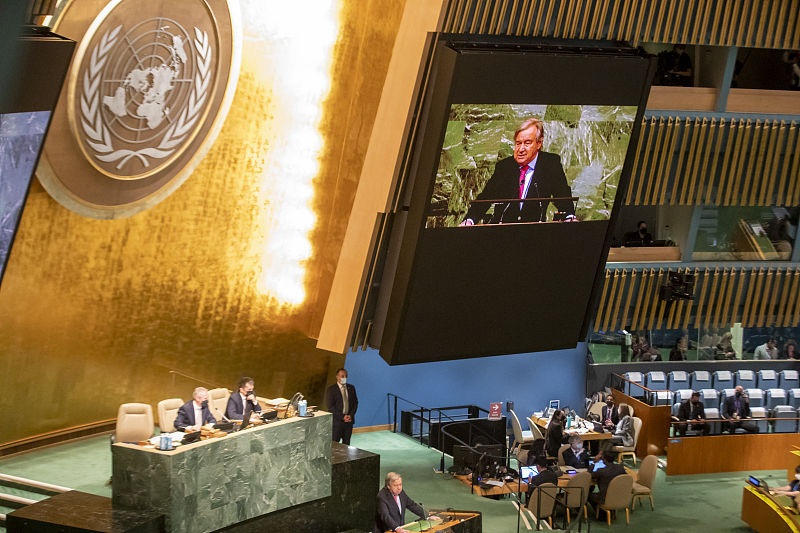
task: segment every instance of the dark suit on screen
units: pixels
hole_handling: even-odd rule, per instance
[[[414,513],[421,518],[425,518],[424,509],[408,497],[404,490],[399,493],[400,508],[390,491],[386,486],[379,491],[377,497],[377,506],[375,522],[373,529],[373,533],[383,533],[386,531],[394,531],[397,527],[402,526],[405,522],[405,511],[408,510]]]
[[[358,408],[358,400],[355,387],[351,384],[346,384],[348,399],[348,412],[344,413],[344,403],[341,391],[338,382],[328,387],[326,394],[326,403],[328,410],[332,415],[333,421],[333,426],[332,439],[335,443],[340,441],[344,444],[350,444],[351,437],[355,419],[355,414]],[[344,416],[348,414],[351,418],[351,422],[344,422]]]
[[[195,418],[194,403],[193,401],[189,401],[179,408],[174,424],[177,431],[184,431],[187,426],[194,426],[198,425]],[[210,423],[216,423],[217,421],[210,411],[207,405],[202,410],[202,420],[199,425],[204,425]]]
[[[571,197],[572,193],[564,172],[559,155],[551,153],[539,151],[537,156],[531,181],[525,198],[538,198]],[[506,200],[519,198],[519,183],[520,167],[512,156],[498,162],[491,177],[475,200]],[[520,203],[512,201],[495,207],[491,223],[528,222],[545,222],[549,201],[538,202],[534,201],[525,202],[520,210]],[[492,203],[477,203],[472,202],[466,217],[478,224]],[[553,201],[558,211],[569,215],[574,215],[574,203],[570,200]]]
[[[242,420],[244,413],[244,403],[239,392],[237,391],[230,395],[226,408],[225,416],[230,420]],[[261,412],[261,408],[257,401],[252,405],[253,412],[259,413]]]

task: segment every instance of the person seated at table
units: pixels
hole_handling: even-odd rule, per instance
[[[684,436],[689,426],[695,431],[702,431],[703,436],[709,435],[710,426],[705,421],[705,417],[704,406],[700,400],[700,392],[694,391],[689,399],[682,402],[679,408],[677,418],[681,421],[700,421],[692,424],[681,424],[677,426],[677,432],[679,436]]]
[[[174,424],[175,428],[179,431],[190,432],[197,431],[204,425],[210,423],[216,423],[217,421],[210,411],[208,404],[208,390],[203,387],[197,387],[193,392],[193,400],[186,403],[179,408]]]
[[[619,421],[619,414],[618,409],[614,403],[613,396],[607,396],[605,401],[606,405],[602,408],[601,415],[601,420],[604,430],[611,431]]]
[[[561,409],[557,409],[553,414],[548,425],[546,437],[547,443],[546,450],[549,457],[556,457],[561,446],[567,442],[567,437],[564,433],[564,424],[566,417]]]
[[[562,458],[566,466],[584,469],[588,468],[589,464],[589,457],[587,452],[583,446],[583,439],[578,435],[577,434],[569,436],[568,442],[571,447],[566,449],[562,452]]]
[[[526,481],[528,485],[527,496],[527,501],[529,501],[534,488],[545,483],[552,483],[557,485],[560,474],[560,468],[559,470],[548,468],[548,462],[547,457],[543,455],[540,455],[534,458],[533,465],[538,469],[538,474],[531,477]]]
[[[619,408],[619,413],[620,419],[615,428],[612,437],[607,441],[614,445],[629,446],[633,446],[634,440],[634,435],[633,420],[629,413],[629,409],[627,405],[621,405]]]
[[[770,490],[771,494],[787,496],[794,498],[800,496],[800,464],[795,469],[795,479],[788,484],[784,486]]]
[[[521,465],[532,466],[537,456],[545,456],[546,440],[543,438],[538,438],[534,440],[529,449],[524,449],[518,456],[518,460]]]
[[[256,398],[254,388],[254,382],[253,378],[247,377],[242,377],[238,384],[238,391],[230,395],[226,408],[225,416],[231,420],[242,420],[244,415],[245,407],[247,402],[251,403],[253,413],[261,413],[261,408]]]
[[[612,445],[608,443],[604,443],[601,453],[596,458],[596,462],[602,460],[604,466],[593,471],[591,475],[593,483],[597,488],[597,492],[590,494],[589,501],[595,509],[600,504],[604,502],[609,484],[613,478],[626,473],[624,466],[615,462],[616,454],[613,450]]]
[[[716,347],[714,359],[719,360],[729,360],[736,359],[736,353],[732,343],[732,333],[729,332],[724,333]]]

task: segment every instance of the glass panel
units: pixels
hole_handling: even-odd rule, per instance
[[[786,261],[790,259],[797,229],[798,219],[798,208],[774,207],[723,207],[707,206],[703,208],[696,239],[692,260],[697,261],[764,261],[779,260]]]

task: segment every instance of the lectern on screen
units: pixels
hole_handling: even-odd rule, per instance
[[[25,27],[16,28],[4,25],[0,45],[3,55],[0,67],[0,279],[2,282],[11,249],[43,143],[74,48],[75,42],[53,34],[43,28]]]
[[[421,84],[421,102],[409,131],[396,212],[389,214],[390,227],[370,341],[390,365],[571,348],[585,337],[590,305],[601,279],[616,209],[627,187],[637,138],[654,70],[653,58],[637,49],[613,43],[541,42],[500,39],[478,42],[447,34],[431,40],[431,57]],[[538,149],[531,163],[525,160]]]

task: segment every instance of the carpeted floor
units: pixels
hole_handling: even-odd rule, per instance
[[[488,533],[509,533],[528,530],[524,521],[520,520],[512,499],[493,500],[470,494],[470,487],[449,475],[436,473],[442,455],[437,451],[420,445],[404,435],[382,432],[354,434],[352,445],[381,455],[381,476],[392,470],[403,476],[405,490],[415,500],[422,503],[426,510],[449,508],[480,511],[483,515],[483,530]],[[744,473],[667,477],[659,470],[654,491],[655,510],[651,511],[646,501],[632,513],[630,526],[626,528],[622,514],[612,523],[612,529],[635,532],[741,532],[752,531],[739,519]],[[111,496],[110,486],[106,484],[111,474],[109,437],[95,437],[0,460],[0,473],[20,476],[103,496]],[[785,471],[763,471],[754,473],[778,485],[785,484]],[[37,499],[44,497],[0,486],[0,491]],[[606,522],[592,521],[591,530],[608,531]],[[11,511],[0,507],[0,514]],[[445,467],[452,463],[448,456]],[[409,512],[407,520],[415,518]]]

